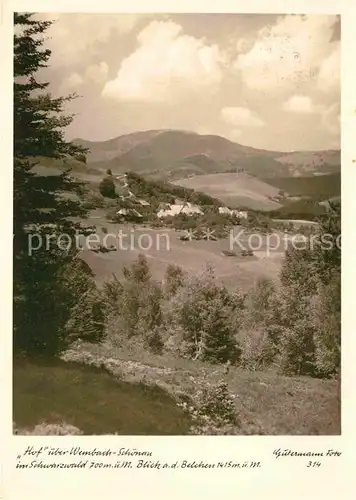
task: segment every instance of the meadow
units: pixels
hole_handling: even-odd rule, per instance
[[[122,267],[135,261],[140,253],[145,255],[149,263],[153,278],[160,281],[163,279],[167,266],[171,264],[177,265],[187,272],[193,274],[198,274],[204,270],[207,264],[213,268],[218,281],[231,288],[251,289],[261,278],[277,279],[284,257],[285,248],[282,240],[279,247],[267,252],[267,235],[259,236],[263,246],[253,252],[254,256],[241,256],[241,250],[237,243],[229,237],[212,241],[200,240],[184,241],[179,238],[187,234],[183,231],[177,231],[167,228],[159,229],[130,224],[111,224],[106,220],[104,210],[92,211],[86,223],[96,226],[96,232],[102,241],[106,234],[115,234],[121,230],[123,235],[122,242],[122,249],[105,253],[95,253],[90,250],[84,250],[81,254],[82,259],[90,266],[99,284],[109,278],[115,273],[118,277],[122,276]],[[249,233],[244,233],[239,240],[242,246],[249,248],[249,240],[252,245],[258,245],[259,240],[249,239]],[[119,246],[115,238],[107,237],[107,244]],[[235,226],[232,234],[237,235],[244,228]],[[236,255],[227,257],[223,252],[233,251]],[[153,243],[150,248],[145,249],[149,242]]]

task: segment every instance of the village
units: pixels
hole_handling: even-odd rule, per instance
[[[127,174],[118,175],[109,173],[109,177],[115,179],[115,191],[120,193],[118,195],[119,204],[130,205],[121,208],[117,210],[115,220],[119,219],[121,222],[135,220],[139,221],[144,218],[144,213],[142,213],[142,208],[146,209],[151,206],[150,202],[142,198],[137,197],[130,187],[128,181]],[[156,217],[161,220],[170,217],[174,217],[182,215],[191,216],[195,216],[204,215],[204,207],[200,205],[179,198],[175,198],[174,203],[160,202],[156,211]],[[238,219],[243,219],[247,220],[248,216],[248,212],[244,210],[232,209],[226,206],[217,206],[217,212],[219,215],[231,217]]]

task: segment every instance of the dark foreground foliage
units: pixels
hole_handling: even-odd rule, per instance
[[[33,169],[41,159],[56,159],[73,157],[81,162],[85,162],[85,150],[65,140],[64,129],[72,122],[72,117],[63,115],[65,103],[73,99],[73,95],[55,98],[48,92],[48,82],[41,82],[36,79],[37,70],[47,67],[51,52],[43,47],[46,31],[52,22],[35,20],[32,14],[14,13],[15,30],[14,41],[14,280],[14,350],[31,354],[51,356],[57,353],[71,341],[75,332],[72,315],[80,310],[83,321],[80,336],[85,332],[87,340],[99,340],[103,332],[103,317],[102,306],[88,267],[75,260],[76,252],[74,248],[61,246],[61,237],[73,241],[76,231],[81,226],[69,222],[69,217],[85,217],[85,210],[81,203],[62,195],[82,194],[83,186],[72,179],[66,171],[53,176],[37,175]],[[32,255],[30,242],[37,246],[38,251]]]

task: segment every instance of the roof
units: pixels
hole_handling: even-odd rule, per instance
[[[150,203],[145,200],[141,199],[138,199],[137,202],[142,206],[150,206]]]
[[[220,214],[232,214],[232,210],[231,210],[227,207],[219,207],[218,211],[219,211]]]
[[[191,203],[183,203],[185,204],[180,204],[166,205],[166,208],[162,209],[161,208],[157,214],[158,217],[175,216],[180,214],[183,213],[187,215],[199,214],[203,214],[203,212],[200,208],[200,207],[196,205],[192,205]]]
[[[130,215],[134,215],[138,217],[142,217],[142,216],[138,211],[134,209],[129,209],[123,208],[116,212],[117,215],[121,215],[125,216]]]

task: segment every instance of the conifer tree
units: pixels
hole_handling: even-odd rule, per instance
[[[80,201],[74,201],[64,194],[71,193],[82,194],[82,185],[71,178],[68,171],[50,176],[36,174],[34,167],[43,159],[77,158],[82,162],[86,151],[65,139],[64,131],[74,118],[63,114],[64,105],[76,95],[53,98],[49,91],[49,83],[37,81],[37,72],[48,66],[51,51],[45,48],[45,33],[53,22],[37,20],[31,13],[14,13],[14,195],[13,199],[14,221],[14,349],[37,354],[56,354],[66,343],[66,326],[73,308],[85,291],[96,289],[88,268],[80,259],[73,260],[78,250],[73,246],[75,231],[85,232],[81,225],[72,223],[69,218],[86,216]],[[31,256],[29,250],[29,239],[35,237],[38,248]],[[57,244],[62,233],[71,241],[70,247]],[[73,281],[69,288],[67,280],[68,274]],[[84,296],[93,301],[93,293]],[[97,325],[98,330],[102,329],[102,325]],[[87,304],[90,309],[95,304]]]

